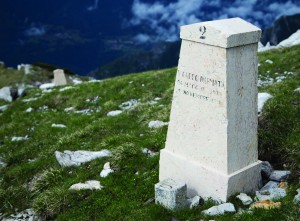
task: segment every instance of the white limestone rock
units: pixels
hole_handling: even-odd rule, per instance
[[[61,92],[66,91],[67,90],[75,88],[71,86],[68,86],[60,89],[58,90]]]
[[[51,126],[51,127],[58,128],[66,128],[66,125],[60,124],[54,124],[54,122]]]
[[[187,200],[187,202],[189,206],[190,209],[194,208],[198,206],[199,206],[200,201],[201,197],[200,196],[196,196],[192,198]]]
[[[47,83],[40,85],[40,87],[39,88],[44,90],[47,89],[55,87],[55,84],[53,83]]]
[[[111,169],[109,161],[108,163],[107,161],[104,165],[103,169],[100,174],[100,177],[104,178],[108,176],[109,174],[114,172],[115,171]]]
[[[28,135],[24,136],[26,137],[12,137],[11,141],[24,141],[29,139]]]
[[[71,190],[100,190],[104,187],[102,185],[101,187],[100,181],[94,180],[89,180],[91,181],[87,181],[84,183],[78,183],[73,185],[68,189]]]
[[[120,110],[114,110],[116,111],[111,111],[107,113],[107,116],[116,116],[122,113],[122,111]]]
[[[29,107],[29,108],[24,111],[28,113],[29,113],[33,111],[33,108]]]
[[[206,210],[202,211],[202,213],[204,213],[206,215],[213,216],[226,214],[224,213],[228,212],[232,213],[236,212],[234,205],[231,203],[226,203],[216,206],[214,206]]]
[[[300,92],[300,87],[294,90],[296,92]]]
[[[150,121],[148,125],[149,128],[158,128],[168,125],[168,122],[164,122],[157,120],[155,121]]]
[[[28,99],[23,99],[22,102],[27,103],[29,102],[38,100],[38,98],[30,98]]]
[[[240,201],[241,199],[242,204],[246,206],[251,204],[253,201],[251,197],[244,193],[241,193],[235,197],[238,198]]]
[[[11,95],[11,88],[9,87],[4,87],[0,89],[0,99],[4,100],[8,102],[12,102],[13,101],[13,97]]]
[[[142,148],[142,152],[147,155],[147,156],[152,157],[158,154],[158,153],[152,151],[147,148]]]
[[[65,108],[64,111],[65,112],[70,112],[74,110],[74,107],[67,107],[69,108]]]
[[[105,150],[95,152],[89,151],[71,151],[67,150],[63,152],[55,151],[55,155],[58,162],[62,167],[76,166],[80,166],[83,163],[85,163],[93,160],[99,158],[112,156],[110,151],[105,149]]]
[[[87,115],[91,114],[91,109],[85,109],[81,110],[75,111],[75,113],[80,114],[89,114]]]
[[[289,176],[291,173],[290,171],[280,170],[274,170],[271,174],[269,178],[271,180],[280,182],[283,181],[287,180]]]
[[[293,201],[295,204],[299,204],[300,202],[300,188],[298,189],[297,190],[297,196],[296,194],[294,198]]]
[[[266,63],[273,64],[273,61],[268,59],[268,60],[265,61]]]
[[[131,100],[124,102],[120,105],[118,106],[123,110],[127,110],[135,108],[139,103],[139,101],[135,99],[131,99]]]
[[[10,215],[10,217],[6,218],[2,218],[0,213],[0,219],[3,221],[45,221],[46,219],[37,215],[34,211],[33,209],[27,209],[21,212],[16,214]]]

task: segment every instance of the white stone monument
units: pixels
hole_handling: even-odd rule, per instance
[[[57,69],[53,71],[54,75],[54,83],[56,86],[65,85],[69,83],[70,83],[69,77],[63,72],[65,71],[61,69]]]
[[[200,23],[180,27],[182,42],[174,92],[170,120],[165,149],[161,150],[160,159],[159,179],[162,181],[169,178],[186,182],[189,198],[198,195],[204,197],[210,197],[217,200],[225,201],[233,194],[243,192],[253,192],[261,186],[260,163],[258,159],[257,142],[257,66],[258,62],[257,51],[261,30],[249,23],[239,18],[234,18]]]

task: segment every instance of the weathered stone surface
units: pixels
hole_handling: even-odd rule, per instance
[[[268,161],[262,161],[261,168],[261,170],[262,176],[268,179],[273,171],[273,167],[271,165]]]
[[[245,205],[250,205],[253,201],[251,197],[244,193],[240,193],[240,194],[236,196],[240,201],[241,199],[242,204]]]
[[[205,210],[201,212],[205,214],[206,215],[214,216],[217,215],[222,215],[226,213],[226,212],[230,213],[234,212],[232,213],[236,212],[234,205],[231,203],[225,203],[217,206],[214,206],[206,210]]]
[[[270,181],[258,191],[260,192],[260,193],[264,195],[270,195],[274,189],[278,187],[279,183],[275,181]]]
[[[181,27],[181,33],[182,43],[173,97],[172,106],[165,149],[161,150],[160,159],[159,180],[170,178],[184,180],[187,185],[189,197],[198,195],[204,198],[208,197],[225,202],[229,197],[237,192],[253,192],[259,188],[261,183],[260,166],[257,149],[257,43],[259,39],[260,30],[239,18],[193,24]]]
[[[88,162],[95,159],[104,157],[108,157],[111,156],[111,152],[107,150],[97,151],[98,152],[86,151],[69,151],[67,150],[63,152],[55,151],[55,155],[57,160],[60,165],[64,167],[73,166],[79,166],[83,163]]]
[[[91,181],[87,181],[84,183],[78,183],[73,185],[68,189],[71,190],[89,190],[87,189],[92,190],[100,190],[104,187],[102,185],[101,187],[100,181],[94,180],[89,180]]]
[[[166,208],[172,210],[181,209],[179,208],[184,208],[187,204],[186,200],[187,188],[185,183],[181,181],[172,179],[167,179],[159,183],[155,184],[155,203],[160,204]]]
[[[251,205],[250,208],[252,209],[256,208],[269,209],[280,208],[281,206],[281,202],[273,202],[269,200],[263,200],[256,202]]]
[[[280,182],[282,181],[286,181],[289,176],[291,173],[290,171],[280,170],[274,170],[271,174],[269,178],[271,180]]]

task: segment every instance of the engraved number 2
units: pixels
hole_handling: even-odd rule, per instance
[[[200,39],[204,39],[207,38],[203,35],[206,33],[206,27],[205,26],[201,26],[199,29],[199,30],[201,34]]]

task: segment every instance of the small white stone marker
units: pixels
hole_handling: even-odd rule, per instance
[[[257,78],[258,66],[257,51],[261,30],[249,23],[239,18],[221,20],[198,23],[181,27],[181,36],[182,42],[173,98],[172,106],[165,149],[161,150],[160,159],[159,180],[161,181],[169,178],[183,180],[187,185],[188,197],[198,195],[204,198],[209,197],[215,200],[225,201],[232,195],[238,192],[254,193],[259,187],[261,182],[260,167],[261,162],[258,161],[257,140]]]
[[[54,83],[56,86],[63,85],[70,83],[70,81],[68,77],[64,72],[65,71],[61,69],[57,69],[53,71],[54,75]]]
[[[181,181],[177,180],[169,179],[165,179],[167,180],[162,181],[159,183],[155,184],[155,202],[162,205],[163,206],[168,209],[174,210],[182,208],[184,208],[187,204],[186,196],[187,192],[187,188],[185,183]]]

